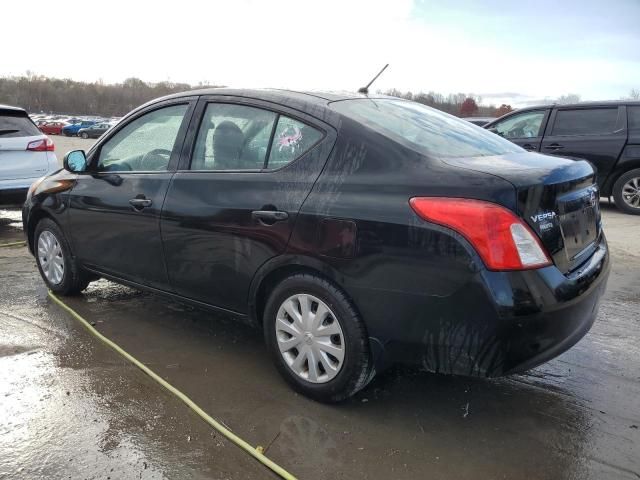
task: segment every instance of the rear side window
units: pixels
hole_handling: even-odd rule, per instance
[[[582,109],[570,110],[558,110],[551,135],[561,135],[565,136],[574,135],[593,135],[610,133],[615,131],[619,109],[615,108]]]
[[[630,132],[640,133],[640,106],[631,106],[627,107],[628,117],[628,128]]]
[[[497,135],[458,118],[414,102],[388,99],[355,99],[333,102],[330,105],[332,109],[416,151],[439,157],[467,157],[500,155],[505,153],[524,152],[524,149]]]
[[[42,133],[30,119],[24,113],[18,112],[9,112],[5,111],[0,113],[0,137],[6,138],[9,137],[21,137],[42,135]]]
[[[260,170],[264,168],[265,160],[272,131],[278,115],[273,112],[249,106],[217,103],[210,103],[207,107],[200,126],[191,163],[191,170]]]
[[[207,107],[198,133],[191,164],[191,170],[210,170],[223,171],[276,169],[288,164],[305,153],[322,138],[322,132],[301,122],[274,112],[250,106],[218,103],[210,103]]]
[[[288,164],[305,153],[322,138],[323,134],[318,130],[299,121],[281,115],[278,121],[268,162],[268,169],[276,169]]]

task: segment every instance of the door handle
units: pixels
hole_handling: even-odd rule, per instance
[[[552,144],[547,145],[543,148],[547,149],[552,150],[558,150],[564,148],[564,146],[556,143],[554,143]]]
[[[152,201],[151,199],[143,198],[135,198],[129,200],[130,205],[136,210],[141,210],[152,205]]]
[[[283,211],[271,210],[259,210],[255,211],[252,211],[251,215],[253,219],[264,224],[269,225],[273,225],[274,223],[288,219],[288,213]]]
[[[523,145],[523,148],[527,150],[537,150],[537,147],[534,145],[528,143]]]

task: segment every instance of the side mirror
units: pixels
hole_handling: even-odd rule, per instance
[[[64,156],[63,165],[64,169],[76,173],[84,172],[87,167],[87,162],[84,150],[75,150],[69,152]]]
[[[496,127],[492,127],[487,129],[489,131],[500,136],[504,136],[503,135],[501,132],[500,133]]]

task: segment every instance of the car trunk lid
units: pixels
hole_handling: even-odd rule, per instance
[[[495,175],[512,183],[517,190],[517,212],[539,237],[558,268],[564,273],[574,270],[588,258],[595,249],[601,234],[601,222],[599,206],[599,195],[594,170],[588,162],[580,160],[571,160],[532,153],[515,153],[500,156],[465,158],[454,158],[443,160],[448,164]]]

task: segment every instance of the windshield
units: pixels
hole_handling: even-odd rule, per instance
[[[466,121],[415,102],[390,99],[354,99],[334,102],[330,104],[332,109],[398,141],[419,152],[438,157],[465,157],[488,156],[524,151],[522,148],[492,133]]]

